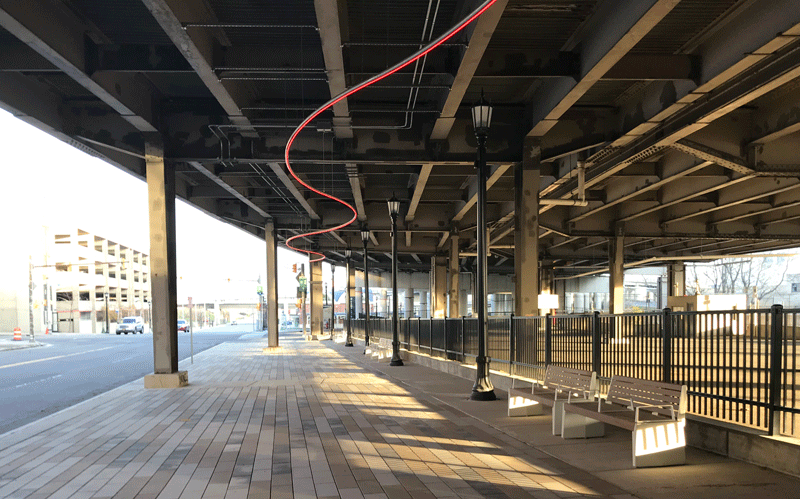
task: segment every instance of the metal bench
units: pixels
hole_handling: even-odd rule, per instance
[[[619,376],[613,376],[607,396],[594,402],[575,402],[562,405],[562,438],[590,438],[604,435],[606,423],[632,431],[632,454],[634,467],[645,467],[685,464],[685,415],[687,404],[687,386]]]
[[[552,430],[554,435],[560,435],[562,426],[561,421],[562,410],[561,405],[565,402],[570,402],[574,399],[585,401],[593,401],[598,392],[598,385],[595,372],[549,365],[546,370],[544,379],[541,383],[537,382],[533,383],[530,391],[513,387],[509,390],[508,417],[539,415],[543,414],[543,406],[552,407]]]
[[[372,356],[376,356],[380,359],[387,357],[391,357],[392,353],[392,344],[391,339],[385,338],[379,338],[376,343],[375,338],[371,338],[370,347],[370,352]]]

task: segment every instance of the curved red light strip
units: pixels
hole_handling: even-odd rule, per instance
[[[353,212],[353,216],[349,221],[334,227],[301,234],[290,237],[286,242],[287,247],[311,255],[317,255],[320,257],[309,261],[312,263],[324,260],[325,256],[321,253],[296,247],[290,243],[297,239],[332,232],[348,226],[357,219],[357,212],[353,206],[343,200],[312,187],[297,176],[291,166],[289,156],[292,144],[301,131],[320,114],[347,97],[387,77],[423,57],[449,39],[480,16],[498,0],[487,0],[482,6],[477,9],[467,18],[433,42],[405,60],[377,75],[370,78],[333,98],[312,113],[295,129],[287,143],[285,150],[285,161],[288,172],[303,186],[315,193],[344,205]]]

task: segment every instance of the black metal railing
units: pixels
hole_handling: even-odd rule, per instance
[[[614,374],[684,384],[689,388],[689,413],[760,429],[775,434],[800,436],[800,400],[797,374],[800,367],[796,349],[799,333],[800,310],[784,310],[777,304],[770,309],[703,312],[673,312],[668,309],[656,313],[620,314],[549,315],[544,317],[490,317],[487,321],[487,352],[494,370],[529,379],[541,379],[548,364],[597,371],[603,388]],[[475,318],[433,319],[401,319],[399,326],[401,349],[474,365],[478,344],[478,324]],[[371,340],[392,337],[391,320],[371,318]],[[353,336],[363,339],[364,320],[353,320]]]

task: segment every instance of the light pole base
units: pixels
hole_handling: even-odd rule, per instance
[[[394,358],[391,360],[389,365],[392,366],[404,366],[403,360],[402,359],[398,357],[399,358]]]
[[[354,345],[352,341],[353,340],[348,340],[350,341],[346,342],[344,346],[347,347],[353,347]]]
[[[491,401],[498,400],[493,389],[491,389],[488,391],[478,391],[474,388],[470,396],[470,400],[481,401]]]

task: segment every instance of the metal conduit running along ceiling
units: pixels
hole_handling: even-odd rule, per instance
[[[165,159],[177,175],[177,195],[211,215],[261,237],[266,219],[273,219],[282,245],[295,235],[297,246],[340,261],[345,247],[361,248],[359,225],[367,222],[374,235],[374,269],[389,268],[390,222],[386,201],[394,195],[401,200],[399,268],[429,270],[431,256],[445,254],[453,233],[463,254],[475,253],[476,142],[469,111],[483,90],[495,109],[486,153],[490,169],[487,212],[492,272],[513,273],[515,229],[527,221],[517,219],[515,194],[534,186],[517,186],[514,175],[523,168],[539,168],[539,248],[541,265],[563,278],[607,265],[607,239],[623,234],[625,262],[691,260],[717,254],[742,254],[800,246],[800,148],[800,10],[792,0],[497,0],[487,12],[422,58],[324,110],[293,141],[289,160],[296,179],[286,169],[285,147],[299,125],[328,102],[419,51],[486,3],[479,0],[30,0],[0,5],[0,104],[16,116],[141,178],[145,178],[144,141],[155,135],[164,143]],[[583,199],[579,199],[578,167],[584,167]],[[304,182],[332,197],[304,189]],[[463,256],[461,265],[472,266],[472,256]]]

